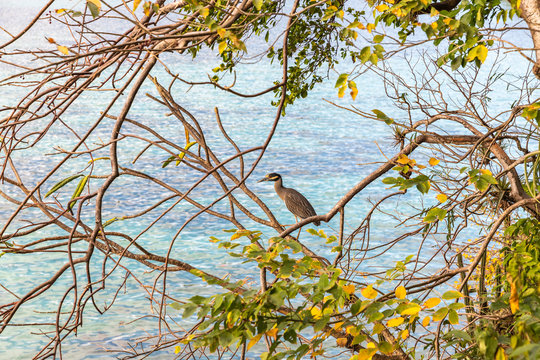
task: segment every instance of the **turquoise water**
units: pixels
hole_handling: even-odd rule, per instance
[[[257,184],[256,180],[269,172],[281,172],[287,186],[300,189],[313,204],[318,213],[326,213],[352,187],[379,165],[371,163],[386,160],[380,150],[390,157],[395,150],[387,125],[370,121],[326,103],[323,98],[344,106],[352,103],[350,98],[339,99],[333,85],[337,76],[332,71],[327,82],[315,88],[308,98],[288,108],[264,158],[247,182],[248,186],[264,200],[282,223],[291,224],[294,220],[268,183]],[[87,305],[83,328],[61,345],[67,359],[98,358],[117,358],[119,351],[139,337],[157,333],[157,322],[148,317],[132,322],[152,312],[146,293],[130,276],[113,306],[103,316]],[[270,106],[272,95],[251,99],[238,98],[206,86],[191,88],[178,84],[173,91],[177,101],[196,116],[205,130],[208,142],[215,147],[221,160],[233,154],[233,149],[221,138],[212,109],[217,106],[229,135],[244,149],[262,144],[275,115],[275,109]],[[230,274],[235,279],[247,278],[257,282],[258,273],[226,255],[208,240],[209,236],[225,237],[222,230],[233,226],[208,216],[201,216],[189,224],[173,246],[172,256],[219,276]],[[64,255],[49,253],[39,257],[6,255],[0,258],[0,277],[2,285],[20,295],[51,276],[66,260]],[[112,186],[106,199],[104,219],[135,213],[167,195],[131,178],[120,178]],[[53,145],[67,149],[73,144],[66,129],[56,125],[42,142],[29,153],[14,154],[22,175],[35,182],[53,166],[58,157],[43,155],[53,152]],[[181,144],[185,141],[182,127],[144,94],[148,92],[157,96],[155,89],[147,82],[129,115]],[[35,328],[12,326],[0,335],[0,359],[29,358],[46,344],[46,338]],[[172,238],[183,222],[195,213],[192,207],[181,204],[140,237],[140,243],[160,255],[165,255]],[[165,180],[181,189],[189,187],[199,175],[182,166],[161,168],[161,162],[169,156],[164,151],[150,150],[132,167]],[[13,320],[14,325],[35,321],[53,322],[58,299],[71,281],[71,273],[66,273],[44,296],[27,304]],[[370,72],[357,79],[359,93],[354,105],[365,110],[378,109],[398,115],[387,98],[380,78]],[[237,91],[258,92],[280,77],[280,69],[263,62],[239,67],[237,75]],[[206,52],[195,60],[175,54],[165,55],[162,60],[187,80],[204,79],[217,62],[214,54]],[[74,109],[63,117],[75,129],[81,131],[89,127],[101,110],[102,94],[90,92],[81,98]],[[370,200],[376,201],[390,191],[378,180],[348,204],[346,230],[352,231],[371,207]],[[192,275],[169,273],[168,286],[172,297],[186,298],[196,294],[211,294],[217,289],[200,284]],[[370,270],[384,269],[418,250],[417,239],[412,238],[397,244],[381,258],[362,265]],[[395,236],[396,221],[378,212],[373,219],[372,245],[383,244]],[[39,31],[28,34],[17,46],[48,46],[43,36],[52,36],[59,42],[68,36],[61,28],[43,23]],[[20,28],[36,3],[27,3],[28,11],[9,7],[0,16],[0,23],[7,28]],[[434,193],[422,198],[412,193],[382,208],[390,213],[405,211],[422,201],[428,204],[434,202]],[[159,212],[154,212],[134,222],[116,222],[108,228],[135,236],[148,226]],[[126,275],[124,271],[115,271],[108,280],[108,287],[95,297],[100,306],[108,304],[115,289],[122,284]],[[506,110],[513,100],[504,82],[500,82],[498,90],[491,95],[494,113]],[[122,264],[146,285],[151,286],[157,274],[126,258]],[[89,159],[81,158],[69,162],[56,177],[47,182],[44,188],[48,189],[58,180],[84,167]],[[219,194],[216,184],[207,183],[192,195],[207,205]],[[134,141],[120,146],[123,163],[127,165],[144,145]],[[527,64],[518,55],[508,55],[502,66],[513,64],[507,77],[511,79],[513,68],[518,75]],[[301,238],[313,251],[329,254],[328,246],[304,233]],[[1,105],[11,105],[21,90],[2,87],[0,91]],[[102,123],[89,145],[107,138],[111,119]],[[396,58],[392,62],[395,71],[407,77],[409,69],[405,58]],[[12,206],[0,198],[0,224],[9,216]],[[239,216],[246,227],[263,231],[267,238],[275,233]],[[430,239],[420,258],[430,258],[439,239]],[[330,234],[339,226],[337,218],[321,227]],[[167,75],[157,67],[153,74],[166,83]],[[152,358],[174,357],[170,350],[154,354]],[[0,63],[1,77],[13,70]],[[94,264],[99,274],[102,260],[97,255]],[[55,229],[46,229],[39,236],[56,234]],[[67,191],[58,198],[65,202],[72,195]],[[218,203],[216,209],[227,209],[228,203]],[[104,163],[98,173],[107,174],[108,168]],[[254,154],[245,157],[247,165],[255,159]],[[25,218],[31,219],[39,213],[27,212]],[[0,288],[0,298],[9,297],[7,292]],[[248,200],[239,195],[240,199],[254,209]],[[438,264],[432,264],[425,272],[436,269]],[[122,131],[130,133],[130,126],[126,125]],[[93,216],[89,205],[87,219]],[[40,327],[44,332],[52,328]]]

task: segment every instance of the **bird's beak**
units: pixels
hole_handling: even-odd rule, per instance
[[[270,180],[266,177],[263,178],[257,181],[258,183]]]

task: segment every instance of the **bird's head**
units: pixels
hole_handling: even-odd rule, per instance
[[[258,182],[269,181],[278,181],[280,178],[281,180],[281,175],[276,173],[269,173],[263,178],[258,181]]]

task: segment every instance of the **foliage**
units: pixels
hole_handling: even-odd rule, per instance
[[[264,359],[337,356],[354,360],[437,358],[487,359],[534,358],[539,354],[540,247],[540,163],[539,150],[540,102],[533,94],[538,85],[521,72],[522,83],[506,74],[498,58],[508,47],[536,65],[527,49],[511,43],[505,34],[522,31],[515,21],[530,2],[395,0],[366,2],[326,1],[127,1],[114,4],[91,0],[49,13],[47,4],[29,26],[0,46],[2,59],[15,70],[0,80],[0,86],[22,92],[15,103],[4,106],[0,129],[2,170],[0,194],[12,207],[0,231],[0,256],[4,259],[50,256],[56,271],[27,280],[29,287],[22,296],[8,291],[0,304],[0,333],[52,289],[60,288],[50,309],[24,324],[40,330],[48,339],[36,358],[61,358],[64,339],[80,330],[90,305],[100,314],[112,307],[129,279],[136,279],[158,326],[127,353],[131,357],[145,357],[159,351],[173,351],[179,357],[227,357],[259,355]],[[293,233],[310,220],[285,227],[251,187],[250,179],[267,150],[286,109],[329,78],[334,78],[340,108],[348,111],[347,121],[361,122],[369,138],[371,127],[381,125],[394,143],[390,157],[383,152],[375,168],[365,168],[362,177],[316,219],[326,223],[339,216],[337,229],[306,230],[312,235],[306,243]],[[216,106],[214,123],[208,123],[209,108],[192,113],[175,87],[178,83],[215,89],[248,99],[273,92],[274,120],[268,128],[246,129],[265,137],[255,146],[252,139],[229,136]],[[230,240],[210,239],[248,274],[244,280],[203,270],[192,253],[176,253],[191,223],[201,220],[200,231],[216,219],[232,225]],[[45,49],[19,50],[20,38],[46,21],[55,22],[70,30],[71,40],[46,38]],[[268,61],[282,73],[261,86],[255,70],[246,94],[236,87],[236,70],[245,61]],[[185,79],[177,59],[183,55],[199,60],[205,50],[216,57],[207,79]],[[204,286],[212,295],[187,296],[172,276],[177,271]],[[379,79],[388,100],[374,108],[365,104],[375,85],[364,80],[365,73]],[[84,95],[101,95],[80,124],[70,116]],[[39,161],[48,167],[28,175],[29,150],[53,144]],[[493,90],[503,82],[511,105],[494,104]],[[176,233],[156,246],[148,234],[162,233],[165,225]],[[361,215],[348,213],[355,200],[370,203]],[[369,199],[361,197],[372,184],[386,186]],[[151,270],[147,280],[131,268],[134,262]],[[391,61],[400,53],[408,67],[395,69]],[[377,238],[373,230],[382,223],[392,230]],[[122,201],[120,214],[111,215],[111,201]],[[143,110],[150,102],[156,117],[149,119]],[[402,249],[413,246],[416,253],[405,257]],[[474,242],[465,242],[472,231],[479,233]],[[343,105],[347,91],[354,104]],[[181,212],[180,224],[169,217]],[[97,297],[107,293],[105,305]]]
[[[207,347],[211,353],[220,348],[247,346],[248,351],[264,337],[269,344],[269,350],[261,354],[261,359],[301,359],[305,354],[331,356],[336,346],[353,348],[357,353],[353,359],[367,359],[376,354],[408,353],[414,356],[415,348],[407,349],[406,344],[409,335],[429,326],[431,322],[441,322],[448,316],[447,324],[459,325],[458,310],[463,309],[465,304],[453,301],[464,297],[460,292],[452,290],[447,291],[439,297],[433,297],[425,301],[408,296],[404,287],[400,286],[384,294],[385,287],[391,286],[393,281],[406,275],[407,267],[413,264],[413,255],[397,262],[395,267],[387,270],[384,277],[372,284],[351,283],[341,278],[342,270],[329,266],[308,256],[301,256],[301,248],[297,241],[279,238],[271,238],[272,247],[266,251],[255,244],[260,238],[261,232],[242,231],[234,233],[230,241],[222,241],[216,238],[211,239],[221,247],[230,250],[230,255],[254,262],[261,269],[268,269],[276,278],[264,293],[254,290],[220,294],[208,297],[194,296],[186,304],[171,303],[172,307],[182,311],[183,318],[194,316],[199,324],[198,331],[183,341],[198,347]],[[336,240],[310,228],[310,234],[324,238],[330,243]],[[251,235],[251,243],[242,247],[236,240]],[[336,345],[329,344],[329,336],[336,336]],[[358,287],[361,297],[355,296]],[[232,251],[240,246],[242,251]],[[438,306],[443,301],[446,306]]]

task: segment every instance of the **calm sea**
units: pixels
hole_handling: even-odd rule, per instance
[[[331,105],[325,99],[346,106],[352,104],[363,110],[380,109],[396,119],[401,115],[387,98],[380,77],[368,72],[355,80],[360,91],[355,102],[349,98],[339,99],[334,84],[338,74],[350,68],[345,64],[329,72],[329,80],[315,88],[308,97],[288,108],[264,158],[247,182],[248,186],[264,200],[282,223],[292,223],[294,219],[267,183],[256,184],[256,180],[271,171],[283,174],[285,185],[301,190],[313,204],[318,213],[326,213],[352,187],[378,166],[375,162],[386,161],[383,153],[390,157],[395,151],[388,126],[381,122],[373,122]],[[221,136],[215,120],[214,107],[218,107],[225,127],[242,149],[260,145],[267,135],[275,114],[271,94],[253,99],[235,97],[207,86],[194,87],[178,84],[172,89],[177,101],[196,116],[206,132],[208,141],[222,160],[235,152]],[[101,316],[88,305],[83,327],[62,345],[66,359],[116,358],[120,350],[138,338],[157,333],[157,322],[148,318],[134,321],[152,312],[145,292],[134,279],[129,279],[112,308]],[[202,216],[188,225],[174,245],[172,256],[220,276],[229,274],[236,279],[259,277],[251,267],[233,259],[208,240],[209,236],[226,237],[222,230],[233,226],[208,216]],[[65,256],[52,253],[36,255],[6,255],[0,258],[0,283],[20,296],[49,277],[66,261]],[[13,155],[29,187],[40,179],[61,158],[51,155],[56,145],[68,150],[73,143],[66,128],[56,125],[37,147]],[[164,192],[132,178],[120,178],[114,184],[106,200],[105,219],[131,214],[166,196]],[[198,175],[184,166],[161,168],[161,163],[169,156],[161,150],[150,150],[135,164],[129,163],[145,144],[132,140],[120,146],[123,164],[165,180],[183,190],[198,179]],[[128,116],[150,126],[181,144],[185,142],[183,128],[144,93],[158,94],[147,82]],[[46,343],[46,337],[39,331],[51,331],[50,327],[33,328],[13,325],[0,335],[0,359],[28,359]],[[172,238],[183,222],[196,212],[188,205],[179,205],[142,236],[139,243],[164,256]],[[53,322],[59,296],[71,282],[71,275],[67,274],[43,296],[24,307],[13,320],[14,325],[35,321]],[[203,52],[194,60],[188,55],[168,54],[161,58],[173,71],[190,82],[204,80],[218,62],[214,53]],[[248,93],[263,90],[280,78],[280,68],[263,61],[253,64],[244,64],[238,67],[236,89]],[[74,129],[82,132],[90,126],[103,108],[106,97],[102,93],[89,92],[62,119]],[[44,37],[52,37],[60,44],[71,44],[69,33],[59,25],[43,22],[10,49],[53,48]],[[390,192],[380,181],[376,181],[348,204],[346,229],[350,233],[360,222],[370,207],[370,201],[376,201]],[[6,2],[0,14],[0,25],[16,34],[35,13],[42,1]],[[195,294],[213,294],[217,289],[201,285],[193,276],[179,273],[167,275],[170,295],[186,299]],[[366,270],[382,269],[418,251],[417,238],[399,243],[377,260],[363,264]],[[376,213],[372,222],[371,245],[385,244],[396,235],[396,221],[381,213]],[[507,83],[499,81],[490,95],[493,114],[507,110],[515,98]],[[405,212],[420,201],[427,205],[434,203],[436,194],[431,192],[422,198],[413,193],[382,207],[391,214]],[[158,216],[158,210],[134,222],[116,222],[109,229],[136,235]],[[500,71],[506,71],[506,79],[515,79],[512,74],[520,75],[528,65],[521,57],[510,53],[502,60]],[[117,271],[109,278],[107,290],[98,294],[97,303],[101,306],[109,303],[109,298],[124,279],[125,272]],[[63,167],[60,174],[45,184],[45,191],[62,178],[83,169],[89,158],[78,158]],[[125,260],[124,264],[146,285],[151,286],[157,274],[135,262]],[[209,182],[192,195],[203,204],[209,204],[220,193],[217,184]],[[13,106],[24,89],[0,86],[0,106]],[[395,72],[409,77],[409,60],[417,61],[419,54],[407,58],[397,57],[390,62]],[[109,138],[111,121],[105,121],[88,143],[93,145]],[[302,238],[314,251],[329,254],[328,246],[304,232]],[[9,216],[13,206],[0,198],[0,225]],[[276,234],[271,230],[263,228],[239,216],[247,228],[262,230],[267,238]],[[438,244],[438,239],[430,239],[420,257],[429,258]],[[166,84],[169,78],[158,65],[152,74]],[[333,233],[339,224],[336,219],[321,227],[328,233]],[[59,233],[54,229],[46,229],[27,240]],[[0,74],[2,79],[14,69],[0,62]],[[17,221],[35,220],[39,213],[27,212]],[[151,358],[173,358],[171,350],[154,354]],[[238,197],[257,214],[263,215],[239,192]],[[98,164],[98,173],[107,174],[108,164],[104,161]],[[70,187],[58,196],[63,202],[71,196]],[[100,272],[102,258],[95,256],[96,275]],[[92,219],[92,207],[86,206],[86,219]],[[137,130],[126,124],[124,133],[133,133]],[[0,288],[2,303],[10,295]],[[227,202],[217,204],[216,209],[227,209]],[[249,165],[255,157],[245,156]],[[433,263],[425,272],[438,268]],[[2,33],[0,42],[8,38]],[[179,320],[173,310],[171,316]],[[488,63],[495,60],[491,54]],[[418,158],[425,160],[426,153]],[[71,7],[75,2],[66,1]]]

